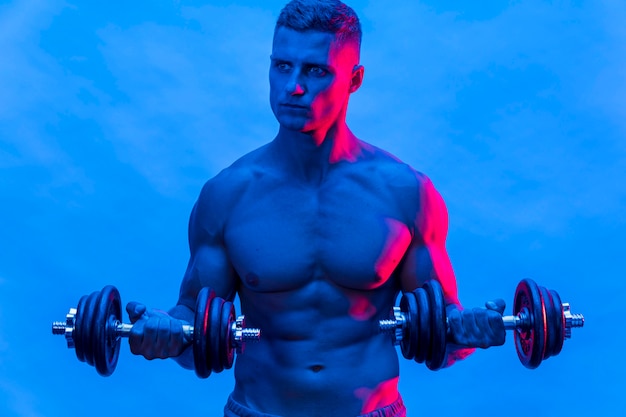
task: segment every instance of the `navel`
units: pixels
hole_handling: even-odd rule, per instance
[[[324,369],[325,368],[321,365],[313,365],[308,368],[314,372],[314,373],[318,373]]]

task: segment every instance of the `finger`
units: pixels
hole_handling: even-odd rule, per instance
[[[131,301],[126,305],[126,310],[132,323],[134,323],[138,320],[142,318],[146,318],[145,314],[147,309],[145,305],[137,302]]]
[[[505,343],[506,337],[506,331],[504,327],[504,323],[501,318],[501,316],[494,316],[489,316],[489,322],[491,333],[493,337],[492,342],[492,346],[501,346]]]
[[[181,353],[186,340],[185,336],[183,332],[182,325],[180,322],[172,320],[170,324],[170,329],[171,333],[170,340],[168,346],[169,351],[171,356],[177,356]]]
[[[464,325],[464,320],[462,312],[457,309],[453,309],[452,311],[448,313],[447,319],[453,343],[463,346],[468,346],[469,341],[468,340],[466,329]]]
[[[146,359],[151,360],[158,356],[158,352],[159,346],[158,347],[159,337],[158,339],[159,333],[160,323],[161,319],[158,317],[151,316],[144,322],[142,338],[142,342],[141,353]]]
[[[486,317],[488,321],[487,313],[485,309],[477,308],[473,308],[469,314],[468,312],[468,323],[471,323],[471,325],[467,325],[468,329],[471,333],[472,339],[474,343],[474,346],[484,349],[489,347],[488,339],[485,338],[485,334],[489,333],[490,329],[489,326],[485,326]]]
[[[172,320],[160,318],[156,333],[156,339],[154,356],[163,359],[168,358],[169,346],[171,339],[171,332]]]
[[[128,340],[132,354],[138,355],[142,354],[143,334],[143,327],[140,325],[134,325],[130,332]]]
[[[504,327],[504,323],[502,319],[502,314],[504,310],[504,302],[501,300],[494,300],[493,303],[496,304],[496,308],[487,309],[487,316],[489,329],[489,333],[491,337],[490,346],[500,346],[504,344],[506,336],[506,331]]]
[[[487,301],[485,304],[486,308],[493,311],[496,311],[502,315],[503,314],[506,307],[506,302],[502,299],[494,299],[496,300]]]

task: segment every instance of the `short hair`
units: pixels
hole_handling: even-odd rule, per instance
[[[330,33],[336,36],[337,40],[341,43],[354,42],[358,49],[360,49],[362,34],[359,18],[353,9],[342,2],[338,0],[291,0],[281,11],[276,23],[275,32],[280,27],[288,28],[299,32],[303,32],[309,30],[315,30]]]

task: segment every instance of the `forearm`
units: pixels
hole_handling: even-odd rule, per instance
[[[194,312],[189,307],[179,304],[174,307],[167,312],[173,317],[186,322],[193,326],[194,318]],[[182,367],[186,369],[193,370],[194,366],[193,353],[192,344],[188,344],[190,345],[183,351],[181,355],[172,358]]]

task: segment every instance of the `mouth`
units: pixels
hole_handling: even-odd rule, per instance
[[[307,110],[308,110],[308,106],[301,105],[297,104],[287,103],[281,103],[281,106],[284,107],[292,109]]]

